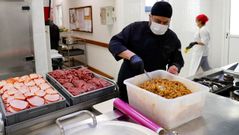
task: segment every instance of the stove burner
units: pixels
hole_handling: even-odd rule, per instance
[[[222,91],[224,91],[232,87],[233,86],[233,82],[234,78],[233,79],[228,76],[227,80],[226,78],[225,80],[225,74],[222,74],[222,75],[210,78],[209,77],[195,78],[193,81],[197,82],[206,86],[209,87],[210,91],[211,92],[216,93]]]
[[[235,86],[239,86],[239,81],[237,81],[236,83],[235,81]]]

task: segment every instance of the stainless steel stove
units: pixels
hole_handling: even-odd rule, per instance
[[[210,88],[210,92],[226,97],[232,98],[232,95],[233,91],[238,89],[239,91],[239,72],[235,72],[234,70],[238,68],[239,70],[239,64],[238,63],[225,69],[215,69],[208,72],[206,72],[200,75],[193,76],[192,80],[199,83],[204,85]]]
[[[233,88],[233,85],[234,77],[230,75],[226,74],[222,72],[219,72],[219,73],[199,78],[196,78],[192,80],[196,82],[197,82],[206,86],[210,88],[210,92],[218,94],[222,93],[229,90]]]

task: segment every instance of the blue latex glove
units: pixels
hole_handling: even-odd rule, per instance
[[[131,57],[130,60],[130,64],[132,68],[135,72],[139,73],[139,74],[144,72],[144,62],[143,61],[139,56],[135,55]]]

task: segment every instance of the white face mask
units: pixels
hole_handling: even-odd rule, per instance
[[[168,25],[164,25],[160,24],[157,23],[152,21],[150,27],[151,31],[156,35],[161,35],[165,34],[165,33],[168,29]]]

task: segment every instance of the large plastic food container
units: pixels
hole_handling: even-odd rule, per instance
[[[167,129],[171,129],[188,122],[200,116],[201,116],[205,101],[206,96],[209,91],[209,88],[205,86],[187,79],[177,76],[171,74],[165,71],[157,70],[158,71],[149,72],[149,75],[153,78],[162,78],[170,80],[174,80],[179,81],[185,85],[189,89],[193,92],[192,93],[184,96],[171,99],[167,99],[138,87],[138,85],[148,80],[149,80],[145,74],[142,74],[128,79],[124,81],[127,87],[128,97],[130,105],[154,121],[161,126]]]

